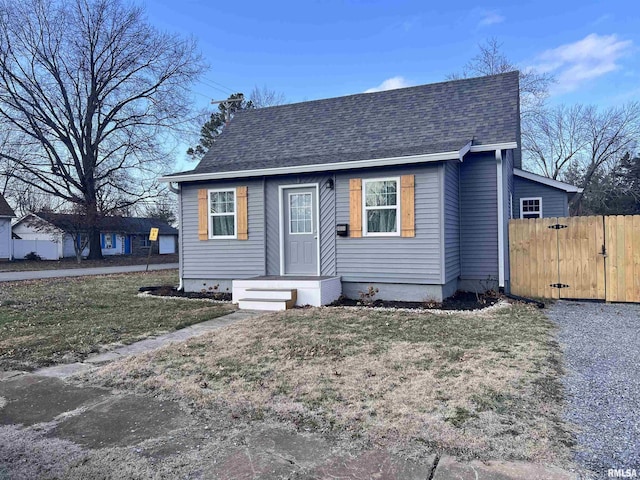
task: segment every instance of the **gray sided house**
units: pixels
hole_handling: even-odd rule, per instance
[[[519,202],[523,201],[528,215],[566,212],[566,200],[571,187],[521,171],[519,95],[518,72],[239,112],[194,170],[164,177],[160,180],[177,184],[180,200],[180,273],[182,286],[190,292],[209,288],[230,289],[241,307],[268,308],[257,300],[273,300],[278,290],[285,290],[288,303],[323,305],[341,294],[356,298],[371,287],[379,289],[375,298],[418,301],[443,299],[459,289],[509,288],[508,243],[508,219],[520,214]]]

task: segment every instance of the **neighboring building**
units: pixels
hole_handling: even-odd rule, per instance
[[[104,217],[101,226],[101,240],[102,254],[106,256],[115,255],[147,255],[151,246],[154,254],[172,254],[177,252],[178,230],[172,227],[165,222],[151,218],[129,217]],[[42,212],[27,215],[15,223],[13,227],[14,234],[24,240],[38,240],[56,243],[57,258],[70,257],[75,257],[74,241],[79,245],[85,235],[78,226],[82,219],[76,215]],[[149,242],[149,233],[151,228],[159,228],[158,242]],[[88,247],[83,250],[83,256],[88,255]]]
[[[6,261],[12,259],[12,245],[11,224],[12,218],[16,217],[14,212],[7,202],[4,197],[0,193],[0,261]]]
[[[440,300],[460,289],[509,288],[508,221],[517,204],[523,202],[527,210],[566,215],[567,196],[576,188],[521,171],[519,93],[518,72],[238,112],[194,170],[160,178],[179,186],[181,281],[186,290],[198,291],[205,285],[233,289],[235,302],[249,306],[243,299],[275,295],[279,288],[297,290],[297,303],[325,304],[341,293],[353,298],[371,287],[378,288],[377,298],[399,300]],[[547,202],[555,204],[559,193],[562,212],[547,207]],[[318,291],[313,295],[306,293],[314,281]],[[274,294],[263,294],[265,288],[272,288]]]
[[[525,218],[564,217],[569,216],[569,202],[574,194],[582,191],[581,188],[516,168],[514,172],[514,191],[513,218]]]

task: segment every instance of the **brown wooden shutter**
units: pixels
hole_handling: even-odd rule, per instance
[[[415,198],[414,175],[403,175],[401,178],[401,237],[415,237]]]
[[[208,222],[209,213],[208,198],[208,189],[198,189],[198,232],[199,240],[208,240],[209,237],[208,232]]]
[[[236,188],[237,226],[237,240],[248,240],[248,195],[246,186],[240,186]]]
[[[362,237],[362,179],[358,178],[352,178],[350,181],[350,217],[349,234],[351,238],[358,238]]]

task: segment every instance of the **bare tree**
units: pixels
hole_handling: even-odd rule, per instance
[[[249,96],[250,102],[253,104],[254,108],[263,108],[273,106],[281,105],[286,103],[286,98],[282,92],[278,92],[265,86],[261,87],[255,86],[254,87]]]
[[[502,51],[502,44],[495,38],[487,38],[485,42],[478,45],[479,52],[466,63],[461,73],[447,75],[447,79],[456,79],[498,74],[518,70],[520,71],[520,94],[521,110],[524,116],[541,108],[549,94],[549,88],[554,79],[551,75],[538,73],[534,70],[520,68],[509,60]]]
[[[142,9],[120,0],[27,0],[19,2],[0,0],[0,118],[38,147],[28,158],[16,158],[10,153],[0,151],[4,158],[17,163],[25,182],[76,207],[76,211],[83,215],[88,228],[90,258],[101,258],[99,218],[113,210],[130,205],[151,194],[151,182],[169,159],[163,153],[163,137],[186,119],[189,106],[189,87],[205,69],[193,41],[158,31],[147,23]]]
[[[593,106],[578,105],[571,107],[560,106],[536,113],[531,119],[530,124],[535,127],[524,132],[525,156],[551,178],[566,178],[571,166],[571,180],[579,179],[581,187],[588,191],[591,181],[604,170],[613,168],[626,154],[635,150],[640,134],[640,102],[632,102],[622,106],[601,110]],[[573,196],[571,208],[574,213],[580,214],[584,192]]]
[[[558,179],[570,163],[582,156],[589,141],[589,136],[586,128],[591,108],[580,105],[569,107],[562,105],[554,108],[537,111],[528,118],[527,129],[522,132],[522,137],[525,157],[544,175],[550,178]]]

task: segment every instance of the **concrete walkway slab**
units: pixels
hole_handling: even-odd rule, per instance
[[[454,457],[444,456],[440,458],[432,480],[520,480],[524,479],[547,480],[578,480],[578,475],[556,467],[523,462],[515,462],[495,461],[484,463],[478,461],[466,462],[458,462]]]
[[[123,273],[140,272],[146,270],[146,265],[128,265],[126,266],[100,267],[68,269],[27,271],[15,272],[0,272],[0,282],[30,280],[64,277],[71,277],[101,275]],[[173,269],[178,269],[179,265],[176,263],[168,264],[150,264],[148,270],[151,271]]]
[[[435,455],[431,455],[423,459],[420,463],[399,458],[382,449],[377,449],[364,452],[354,457],[337,457],[327,464],[320,467],[312,473],[316,474],[310,478],[347,479],[377,479],[400,480],[424,480],[429,478]]]
[[[56,378],[46,378],[29,375],[21,375],[21,376],[0,382],[0,396],[3,400],[4,406],[0,410],[0,424],[5,425],[15,424],[30,425],[54,420],[59,415],[76,409],[84,405],[101,401],[109,396],[109,391],[105,389],[92,387],[79,387],[71,385]]]
[[[100,448],[114,446],[126,446],[135,445],[150,438],[164,435],[190,422],[190,417],[180,409],[177,403],[168,401],[161,401],[153,398],[131,395],[121,396],[110,396],[100,403],[93,406],[80,414],[64,420],[48,433],[49,437],[61,438],[89,448]]]

